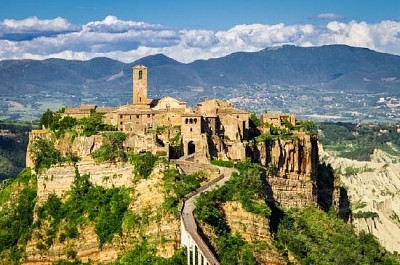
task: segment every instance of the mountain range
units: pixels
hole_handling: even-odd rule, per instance
[[[86,61],[55,59],[39,60],[6,60],[0,61],[0,88],[2,96],[14,97],[42,92],[75,95],[78,99],[84,95],[97,95],[105,100],[113,96],[119,97],[120,102],[126,100],[127,94],[131,93],[131,66],[138,64],[145,64],[149,69],[149,94],[154,97],[163,96],[171,92],[179,93],[183,99],[191,94],[180,93],[194,89],[201,90],[203,95],[212,95],[211,91],[219,87],[239,87],[263,84],[286,86],[304,86],[319,89],[335,90],[357,92],[397,92],[400,86],[400,56],[381,53],[365,48],[359,48],[342,45],[333,45],[317,47],[286,46],[269,48],[256,52],[238,52],[219,58],[204,60],[197,60],[191,63],[181,63],[161,54],[148,56],[128,64],[107,58],[96,58]]]

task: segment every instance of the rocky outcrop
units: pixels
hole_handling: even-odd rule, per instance
[[[300,207],[311,204],[315,204],[317,192],[315,184],[317,176],[318,166],[318,152],[317,139],[304,133],[299,133],[288,139],[279,139],[266,141],[258,144],[253,152],[256,154],[255,159],[259,161],[266,171],[267,189],[267,193],[270,200],[278,202],[284,207]]]
[[[258,264],[266,264],[281,265],[286,264],[285,260],[282,257],[273,244],[273,240],[269,231],[269,219],[260,216],[246,211],[243,208],[240,202],[231,201],[220,205],[223,211],[228,225],[230,228],[232,234],[239,234],[245,241],[253,243],[260,241],[266,244],[263,248],[254,247],[253,249],[255,257],[257,260]]]
[[[84,159],[84,160],[77,162],[75,166],[71,164],[60,164],[53,166],[39,175],[37,176],[38,184],[38,193],[39,201],[45,200],[50,193],[54,193],[61,197],[68,191],[70,190],[75,177],[75,167],[81,175],[86,174],[90,175],[90,181],[95,185],[102,186],[107,188],[118,187],[132,187],[133,183],[133,166],[128,163],[103,163],[99,164],[88,158]]]
[[[133,168],[130,164],[124,163],[113,164],[109,163],[96,164],[93,160],[87,159],[77,163],[76,166],[81,174],[88,173],[93,184],[111,188],[124,186],[132,190],[130,194],[132,199],[128,207],[129,213],[134,214],[139,222],[132,227],[123,222],[122,235],[115,235],[111,243],[105,243],[101,249],[92,223],[86,223],[78,225],[79,237],[74,239],[69,238],[64,241],[60,241],[60,235],[64,230],[58,230],[53,244],[46,250],[39,249],[37,245],[45,239],[40,236],[46,234],[46,226],[34,229],[32,238],[28,243],[23,264],[51,264],[60,259],[69,259],[68,254],[74,252],[78,260],[85,262],[90,260],[92,264],[100,264],[110,262],[132,249],[145,238],[149,244],[156,246],[158,255],[164,257],[171,257],[179,246],[180,240],[180,223],[178,217],[162,210],[161,206],[165,200],[161,184],[163,164],[156,166],[149,178],[133,182]],[[45,200],[48,194],[53,193],[63,197],[70,188],[75,175],[75,168],[71,165],[58,165],[50,168],[38,177],[38,188],[39,204]],[[61,223],[60,227],[65,226]]]

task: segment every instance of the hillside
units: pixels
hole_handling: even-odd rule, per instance
[[[352,212],[353,224],[358,231],[364,230],[376,236],[385,248],[391,251],[398,251],[400,248],[400,221],[399,196],[396,196],[400,193],[399,157],[390,155],[378,149],[373,153],[371,161],[356,161],[336,156],[331,153],[322,150],[321,155],[326,163],[330,164],[340,178],[341,184],[346,187],[348,196],[351,203],[350,205]]]
[[[183,204],[196,191],[194,215],[198,224],[197,232],[207,243],[208,248],[223,265],[242,264],[400,264],[398,257],[387,251],[369,231],[358,233],[340,217],[349,216],[347,196],[353,191],[339,186],[334,174],[327,165],[318,163],[318,150],[311,123],[298,121],[294,125],[287,121],[282,127],[255,125],[261,121],[255,115],[251,116],[253,136],[247,149],[254,154],[245,161],[213,160],[198,160],[199,155],[168,161],[166,153],[135,152],[123,148],[134,136],[101,123],[96,112],[76,120],[68,116],[51,122],[47,129],[32,131],[29,138],[26,169],[15,179],[2,182],[0,188],[0,233],[0,257],[3,262],[11,264],[187,264],[187,256],[200,260],[195,249],[188,247],[182,235],[187,227],[182,216],[189,213],[180,211]],[[162,143],[163,135],[169,133],[165,130],[150,130],[147,145]],[[210,183],[223,176],[224,184],[207,191]],[[397,250],[396,245],[388,250]],[[226,138],[226,144],[233,143]]]

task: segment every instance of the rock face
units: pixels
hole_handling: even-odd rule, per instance
[[[80,161],[75,165],[81,175],[86,174],[90,174],[90,181],[95,185],[102,186],[107,188],[118,187],[132,187],[133,183],[132,181],[133,177],[132,173],[133,171],[133,166],[128,163],[105,163],[97,164],[91,159],[87,158],[84,160]],[[38,193],[39,201],[45,200],[50,193],[54,193],[62,198],[66,191],[70,190],[75,177],[75,167],[71,164],[62,164],[53,166],[41,174],[37,176],[38,182]]]
[[[51,264],[60,259],[68,259],[68,253],[72,251],[76,253],[76,257],[83,262],[91,261],[91,264],[100,264],[113,261],[126,252],[134,248],[136,244],[146,238],[148,243],[157,247],[157,255],[165,257],[171,257],[179,246],[180,238],[180,225],[179,218],[162,210],[161,206],[164,201],[164,195],[161,183],[163,167],[161,164],[155,167],[149,178],[133,182],[133,166],[126,163],[113,164],[109,163],[96,164],[93,160],[87,159],[76,164],[81,174],[88,173],[93,184],[105,187],[126,187],[132,189],[131,195],[132,199],[128,207],[130,213],[141,221],[133,227],[122,225],[122,235],[115,235],[111,243],[107,243],[100,249],[95,229],[93,224],[81,224],[77,227],[79,231],[79,238],[69,239],[63,242],[59,240],[62,230],[57,231],[56,238],[52,245],[46,250],[38,250],[38,243],[44,241],[40,235],[46,233],[46,225],[40,229],[35,228],[26,250],[26,257],[22,264]],[[52,167],[38,176],[38,204],[42,203],[51,192],[63,197],[70,188],[75,175],[75,168],[71,165],[58,165]]]
[[[260,241],[265,242],[267,246],[265,248],[261,249],[254,248],[255,256],[259,264],[265,264],[282,265],[286,263],[275,247],[273,245],[271,235],[269,231],[269,219],[261,217],[261,216],[245,211],[240,203],[235,201],[227,202],[222,205],[222,209],[232,234],[239,234],[246,242],[253,242]]]
[[[276,201],[286,208],[298,206],[299,207],[316,203],[317,190],[314,184],[317,178],[318,164],[318,148],[316,138],[310,136],[304,133],[300,133],[291,139],[286,140],[280,139],[263,142],[258,144],[255,149],[256,153],[256,159],[258,159],[262,166],[266,167],[267,191],[270,200]]]
[[[384,247],[390,251],[400,251],[400,195],[400,165],[398,157],[391,156],[379,150],[375,150],[373,155],[371,161],[356,161],[331,155],[320,148],[321,152],[321,159],[329,163],[336,172],[340,178],[341,185],[346,189],[351,205],[353,216],[350,220],[358,231],[363,230],[370,232],[376,236]],[[363,217],[357,216],[357,213],[367,213],[371,212],[370,216]]]

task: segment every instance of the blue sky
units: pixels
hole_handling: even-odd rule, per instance
[[[291,44],[301,46],[317,46],[329,44],[343,44],[368,48],[387,53],[400,54],[400,0],[378,0],[282,0],[278,1],[266,0],[248,1],[226,0],[179,1],[163,0],[145,0],[141,1],[127,0],[100,0],[94,1],[72,0],[0,0],[0,59],[43,59],[52,57],[84,60],[100,56],[105,56],[128,62],[150,54],[162,53],[183,62],[222,56],[237,51],[254,51],[269,47]]]
[[[119,19],[128,20],[143,21],[154,24],[160,24],[174,28],[188,28],[227,29],[237,24],[250,24],[257,23],[270,24],[283,23],[287,24],[310,23],[318,23],[316,17],[320,14],[332,13],[341,16],[341,20],[356,20],[374,23],[383,20],[393,20],[400,19],[400,0],[306,0],[302,1],[296,0],[249,0],[245,1],[231,0],[194,0],[174,0],[147,0],[143,1],[125,0],[99,0],[93,1],[71,0],[2,0],[0,4],[0,19],[10,18],[21,19],[32,16],[36,16],[43,19],[49,19],[60,16],[66,18],[72,23],[81,24],[89,21],[100,20],[109,15],[117,16]]]

